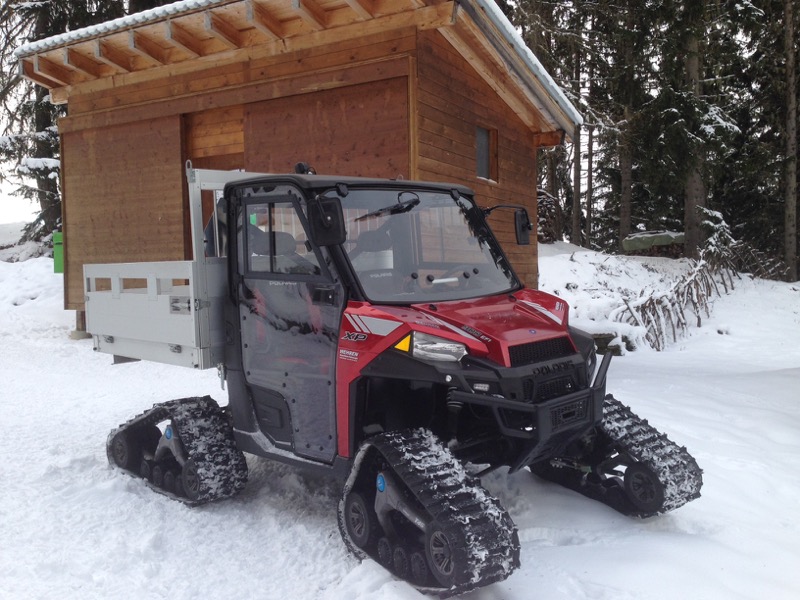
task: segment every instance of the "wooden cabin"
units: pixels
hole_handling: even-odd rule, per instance
[[[491,0],[185,0],[29,44],[16,51],[22,75],[50,89],[52,102],[68,105],[68,116],[60,119],[65,267],[65,308],[78,311],[80,325],[84,299],[81,268],[87,263],[191,259],[184,166],[189,159],[195,167],[277,173],[291,171],[295,163],[305,160],[319,173],[459,182],[475,189],[482,206],[511,202],[525,204],[536,223],[536,149],[559,144],[580,125],[581,118]],[[533,287],[537,281],[536,246],[518,247],[513,242],[513,219],[491,218],[519,274]]]

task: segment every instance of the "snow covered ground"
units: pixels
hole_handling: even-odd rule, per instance
[[[159,400],[209,393],[223,401],[215,373],[140,363],[112,366],[110,357],[92,352],[91,342],[68,339],[75,315],[62,310],[62,279],[52,273],[52,259],[37,258],[17,263],[0,262],[0,457],[0,598],[19,599],[197,598],[234,599],[408,600],[423,597],[370,561],[360,563],[347,554],[336,527],[335,508],[338,492],[335,482],[250,458],[251,478],[245,491],[235,499],[192,509],[156,494],[107,465],[105,439],[111,428]],[[742,279],[733,293],[715,301],[713,313],[700,330],[661,353],[641,349],[612,361],[608,389],[676,441],[687,446],[704,470],[703,497],[667,515],[645,521],[626,518],[595,502],[524,473],[495,473],[483,482],[508,508],[520,531],[522,567],[506,581],[471,593],[464,598],[487,600],[800,599],[800,295],[800,286]],[[625,291],[667,284],[680,274],[681,263],[600,256],[561,244],[542,248],[542,288],[556,291],[574,304],[573,319],[581,325],[603,330],[602,312]]]

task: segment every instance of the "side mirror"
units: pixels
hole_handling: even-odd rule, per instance
[[[322,196],[318,196],[308,203],[308,216],[311,236],[314,243],[319,246],[333,246],[343,244],[346,240],[346,232],[342,208],[339,199]]]
[[[527,210],[524,208],[519,208],[515,210],[514,216],[516,239],[518,245],[530,245],[530,233],[532,229],[532,225]]]

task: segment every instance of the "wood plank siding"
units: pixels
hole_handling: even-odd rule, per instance
[[[89,263],[183,260],[184,256],[184,220],[185,204],[182,192],[184,178],[181,143],[181,121],[178,115],[132,124],[66,133],[62,138],[64,198],[65,268],[65,308],[82,310],[84,297],[82,265]]]
[[[246,106],[245,131],[245,162],[248,170],[277,173],[291,172],[298,161],[308,162],[319,173],[392,178],[409,177],[408,79],[403,77],[380,81],[380,85],[366,84],[250,104]]]

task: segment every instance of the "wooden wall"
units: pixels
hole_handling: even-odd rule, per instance
[[[230,169],[244,168],[244,106],[242,104],[190,113],[185,116],[186,156],[192,160],[194,166],[198,168]]]
[[[500,203],[525,204],[534,225],[536,221],[536,179],[534,135],[473,69],[437,31],[419,31],[417,53],[418,86],[415,92],[417,100],[417,177],[424,180],[455,181],[475,189],[479,205],[488,206]],[[509,211],[497,211],[491,215],[490,222],[517,272],[529,286],[536,287],[538,276],[536,236],[532,231],[531,246],[517,246],[514,235],[513,214]],[[498,180],[491,182],[477,177],[476,146],[476,126],[497,131]]]
[[[182,192],[183,179],[181,118],[176,116],[117,126],[66,133],[62,136],[62,149],[64,196],[63,215],[65,238],[65,308],[82,310],[84,297],[82,268],[85,263],[124,262],[163,260],[182,260],[184,256],[184,234],[185,206]]]
[[[408,78],[398,77],[392,79],[331,90],[249,104],[245,108],[245,163],[248,170],[277,173],[292,172],[295,164],[301,161],[309,163],[319,173],[392,178],[409,176]]]

